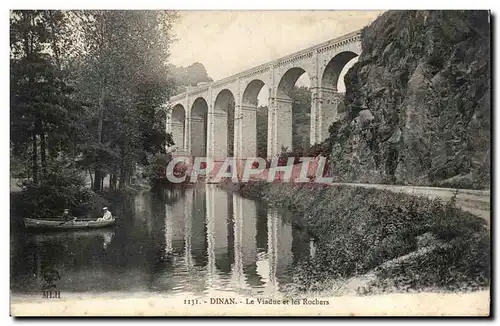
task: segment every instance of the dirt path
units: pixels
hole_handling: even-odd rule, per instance
[[[449,188],[420,186],[411,186],[395,185],[377,184],[355,183],[328,183],[329,186],[342,185],[369,188],[382,189],[397,192],[402,192],[414,195],[423,196],[434,199],[439,198],[445,201],[449,201],[456,192],[456,200],[457,206],[464,210],[484,219],[489,223],[490,221],[490,190],[484,190],[458,189]],[[252,175],[251,180],[258,181],[267,182],[270,173],[270,169],[265,169],[260,174]],[[302,163],[293,165],[291,173],[291,180],[297,180],[301,172]],[[277,173],[277,177],[271,179],[278,181],[283,174]],[[315,171],[314,163],[309,164],[310,171]],[[274,172],[272,175],[275,176]]]
[[[373,184],[351,183],[333,183],[332,186],[338,185],[342,185],[358,187],[371,188],[388,190],[394,192],[400,192],[420,196],[425,196],[432,199],[438,198],[446,202],[449,201],[456,193],[456,204],[460,208],[484,219],[489,223],[490,221],[490,190],[484,190],[457,189],[447,188],[430,187],[418,186],[411,186],[389,185]]]

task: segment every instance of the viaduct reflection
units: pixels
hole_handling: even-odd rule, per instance
[[[290,265],[301,257],[310,255],[310,240],[305,231],[292,229],[290,224],[283,222],[276,210],[268,209],[264,204],[243,198],[236,194],[227,192],[214,185],[207,184],[183,190],[182,194],[169,194],[176,200],[168,201],[165,207],[165,245],[164,254],[172,260],[172,268],[177,270],[182,269],[182,280],[178,277],[173,277],[171,281],[175,283],[174,279],[184,284],[184,289],[208,291],[232,288],[245,290],[256,289],[261,293],[272,294],[278,290],[280,279]]]
[[[303,258],[315,254],[316,247],[305,231],[293,228],[281,218],[280,213],[259,202],[249,200],[211,185],[200,185],[190,188],[165,190],[158,199],[150,193],[140,194],[124,208],[115,207],[121,225],[113,229],[45,234],[33,234],[15,241],[14,247],[26,252],[24,261],[14,260],[12,264],[17,272],[13,278],[19,288],[39,288],[47,274],[59,272],[61,277],[57,284],[58,288],[86,291],[117,290],[124,289],[184,292],[201,292],[234,289],[272,295],[286,279],[286,269],[292,264]]]

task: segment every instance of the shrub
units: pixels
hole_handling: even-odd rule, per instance
[[[451,244],[451,248],[440,249],[431,254],[406,261],[390,270],[381,271],[381,286],[388,289],[393,282],[399,289],[411,287],[418,289],[429,286],[442,287],[449,289],[485,287],[489,284],[489,234],[485,221],[455,207],[454,203],[444,204],[440,201],[382,190],[340,186],[331,187],[314,184],[272,184],[262,183],[243,185],[240,190],[241,195],[268,200],[271,206],[285,209],[287,213],[281,215],[286,220],[305,222],[308,232],[314,239],[316,246],[316,255],[300,262],[291,271],[297,289],[310,290],[311,284],[321,284],[328,280],[342,278],[349,278],[372,271],[384,263],[416,251],[422,235],[434,238],[436,243],[444,243]]]
[[[149,158],[150,163],[147,166],[144,171],[144,176],[149,182],[153,186],[159,183],[166,182],[167,180],[166,175],[168,163],[171,161],[172,157],[170,154],[159,154]],[[182,165],[177,163],[174,175],[178,173],[177,168]]]
[[[65,208],[68,208],[74,216],[84,216],[89,214],[95,209],[100,208],[107,203],[98,195],[86,187],[85,180],[80,170],[69,168],[54,167],[50,168],[40,179],[39,183],[35,183],[31,181],[24,181],[22,187],[21,197],[14,208],[17,214],[24,217],[45,218],[51,218],[60,216]]]

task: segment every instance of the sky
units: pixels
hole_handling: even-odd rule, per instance
[[[215,80],[221,79],[289,54],[362,28],[377,18],[384,11],[179,11],[179,18],[173,27],[176,40],[171,47],[170,63],[179,66],[187,66],[198,61],[204,65],[210,77]],[[304,74],[296,84],[309,86],[308,76]],[[267,95],[259,93],[259,102],[265,105],[262,101]],[[339,91],[343,91],[343,75],[339,84]],[[357,60],[353,60],[344,72],[353,64]]]
[[[196,62],[200,62],[205,65],[209,75],[215,80],[223,78],[272,60],[359,29],[369,24],[383,12],[379,11],[180,11],[178,21],[174,24],[173,31],[177,39],[171,47],[171,63],[180,66],[186,66]]]

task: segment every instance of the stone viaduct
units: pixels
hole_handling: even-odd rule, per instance
[[[193,156],[207,156],[215,159],[228,157],[228,137],[234,137],[234,156],[241,158],[256,156],[256,111],[258,103],[257,98],[261,89],[267,86],[269,95],[268,109],[267,157],[272,157],[280,154],[282,146],[292,149],[292,102],[290,94],[298,78],[304,73],[308,74],[311,85],[310,144],[320,142],[327,137],[329,125],[338,119],[338,108],[343,99],[343,94],[338,92],[337,85],[340,73],[346,64],[361,53],[360,30],[348,34],[286,56],[214,82],[190,88],[184,93],[171,97],[169,102],[166,129],[173,134],[177,154]],[[228,135],[228,109],[234,100],[234,135]],[[222,57],[220,65],[225,64]]]

